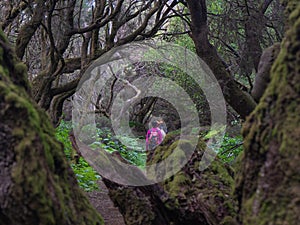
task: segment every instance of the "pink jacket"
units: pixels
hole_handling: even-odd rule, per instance
[[[161,130],[158,128],[154,128],[154,127],[152,128],[147,131],[146,138],[146,149],[148,149],[149,141],[150,136],[152,131],[156,131],[158,134],[158,144],[160,144],[162,142],[163,138],[163,136]]]

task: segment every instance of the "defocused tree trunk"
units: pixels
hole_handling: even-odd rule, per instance
[[[256,105],[254,101],[249,94],[245,93],[239,88],[234,80],[226,69],[224,64],[218,54],[215,48],[209,43],[208,36],[207,13],[206,0],[186,0],[191,16],[191,29],[192,33],[191,35],[195,45],[197,53],[201,59],[203,59],[210,68],[214,74],[218,81],[222,89],[225,99],[232,108],[244,119],[252,112]]]
[[[264,50],[262,55],[261,56],[258,68],[257,74],[256,74],[254,83],[253,88],[251,91],[251,94],[256,101],[258,102],[262,96],[270,82],[270,74],[272,66],[279,53],[280,49],[280,43],[277,43]]]
[[[45,112],[38,108],[29,96],[30,90],[25,78],[26,74],[26,66],[17,61],[1,30],[0,32],[0,180],[0,225],[39,225],[43,224],[60,225],[98,225],[103,224],[103,220],[92,207],[84,194],[78,186],[75,177],[64,156],[62,145],[54,139],[54,130]]]
[[[240,224],[280,224],[284,225],[293,224],[300,224],[300,172],[300,168],[299,164],[300,158],[300,113],[300,19],[300,5],[298,0],[284,1],[289,19],[287,25],[288,29],[286,33],[285,38],[281,45],[281,50],[271,70],[271,81],[255,110],[247,120],[244,126],[243,134],[245,138],[244,144],[245,150],[237,179],[236,194],[238,198],[240,206]]]

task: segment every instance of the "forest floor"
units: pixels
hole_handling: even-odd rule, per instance
[[[123,218],[123,217],[116,207],[114,207],[114,205],[108,195],[108,190],[104,184],[101,180],[101,179],[98,181],[99,189],[91,192],[87,192],[87,195],[91,203],[97,210],[102,216],[106,225],[125,225]]]

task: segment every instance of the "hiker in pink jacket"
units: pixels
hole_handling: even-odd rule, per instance
[[[155,121],[153,121],[152,124],[152,128],[147,131],[146,138],[146,150],[152,150],[162,142],[163,138],[162,132],[161,131],[158,127],[158,123]]]

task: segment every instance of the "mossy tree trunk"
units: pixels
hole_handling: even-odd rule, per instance
[[[22,63],[18,62],[1,30],[0,33],[0,180],[0,225],[69,225],[97,225],[104,224],[101,216],[93,209],[88,200],[77,184],[75,177],[64,156],[63,147],[54,137],[54,130],[45,112],[39,109],[29,96],[30,90],[25,77],[26,73],[26,68]]]
[[[261,99],[258,106],[245,123],[243,134],[245,138],[245,150],[237,180],[236,194],[239,200],[240,208],[240,223],[246,225],[251,224],[256,225],[260,224],[279,225],[300,224],[300,168],[299,164],[300,158],[300,91],[300,5],[298,0],[292,0],[288,1],[284,1],[289,16],[285,38],[281,44],[281,50],[271,70],[271,81],[267,89]]]
[[[232,177],[232,170],[217,159],[211,163],[209,167],[203,171],[199,169],[201,159],[206,145],[203,141],[199,140],[197,147],[185,166],[178,172],[169,178],[159,183],[151,185],[138,187],[133,187],[121,185],[105,179],[104,182],[108,188],[110,197],[123,215],[127,225],[222,225],[234,225],[236,215],[237,205],[232,196],[234,181]],[[176,154],[176,159],[170,163],[166,164],[164,169],[155,167],[153,171],[146,171],[149,173],[164,177],[166,172],[161,170],[176,170],[177,164],[186,158],[186,149],[191,148],[190,141],[184,140],[176,141],[179,137],[175,134],[168,134],[161,146],[155,149],[154,154],[148,157],[148,164],[153,164],[162,163],[162,159],[169,157],[172,153]],[[144,177],[144,173],[135,171],[135,176]],[[113,164],[117,169],[117,162]]]

